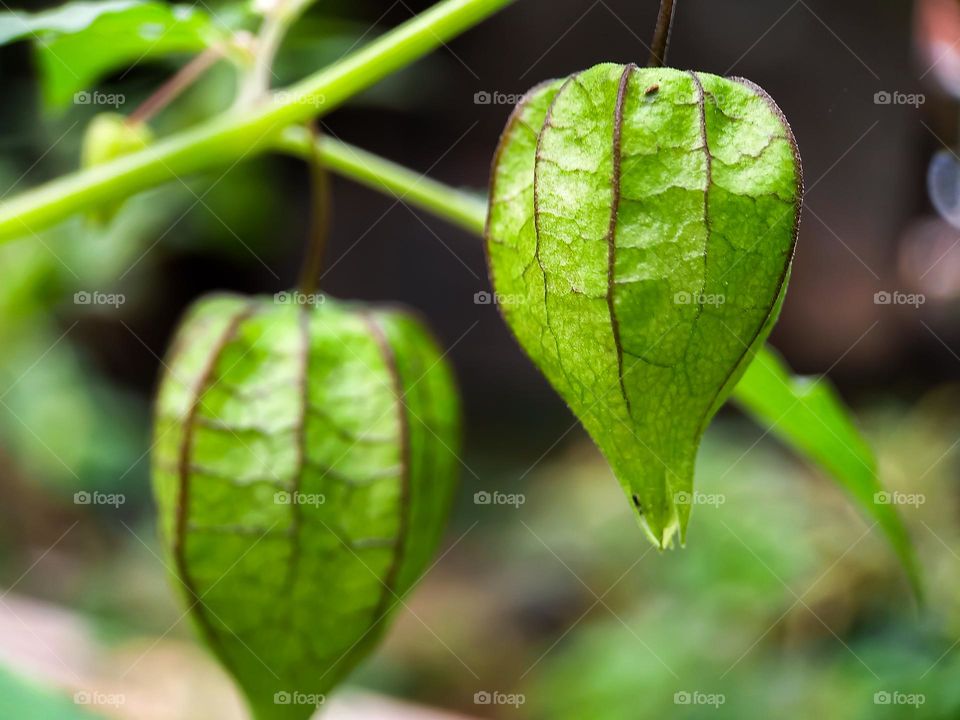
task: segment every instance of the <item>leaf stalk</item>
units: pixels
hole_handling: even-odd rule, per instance
[[[672,28],[676,0],[661,0],[658,16],[651,48],[651,55],[648,63],[648,67],[664,67]]]
[[[302,267],[299,285],[301,292],[307,295],[313,294],[317,291],[321,277],[323,262],[331,225],[332,201],[329,175],[320,148],[320,133],[315,124],[311,123],[307,127],[310,150],[308,154],[308,163],[310,174],[311,207],[310,232],[306,256]]]
[[[134,125],[149,122],[153,117],[165,108],[191,86],[209,69],[224,56],[223,50],[217,45],[206,50],[195,57],[185,65],[173,76],[162,85],[127,117],[127,124]]]

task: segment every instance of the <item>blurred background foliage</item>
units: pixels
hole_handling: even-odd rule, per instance
[[[923,187],[926,164],[936,149],[957,143],[957,107],[951,88],[960,33],[956,2],[785,0],[684,1],[680,3],[670,64],[751,78],[768,89],[791,119],[805,159],[809,193],[791,289],[774,342],[798,370],[831,373],[876,446],[887,487],[925,500],[903,508],[927,575],[929,603],[920,611],[880,534],[833,487],[732,411],[722,412],[704,443],[697,474],[698,490],[724,499],[694,510],[687,549],[660,554],[648,549],[609,471],[572,417],[515,346],[492,306],[474,304],[473,294],[489,288],[479,240],[344,180],[335,179],[335,218],[324,289],[336,296],[412,304],[429,319],[456,366],[467,404],[463,484],[443,555],[413,595],[381,651],[352,679],[354,685],[479,717],[551,718],[955,718],[960,716],[960,530],[958,510],[960,239],[931,209]],[[16,676],[0,676],[0,710],[13,708],[57,655],[12,608],[11,599],[75,611],[98,641],[138,664],[153,654],[179,673],[191,666],[190,633],[158,561],[147,471],[151,395],[173,327],[190,301],[215,288],[272,293],[292,285],[307,229],[306,170],[294,160],[266,156],[205,177],[187,178],[130,200],[106,228],[79,217],[52,231],[0,246],[0,571],[5,590],[0,607],[33,650],[6,642],[0,656]],[[657,2],[521,2],[323,120],[325,131],[459,186],[481,188],[508,107],[474,104],[475,92],[521,93],[536,82],[603,61],[642,61]],[[44,62],[25,41],[1,48],[0,181],[4,197],[77,167],[83,129],[99,108],[70,103],[37,81]],[[275,83],[282,85],[336,58],[430,3],[321,0],[292,33],[278,61]],[[221,64],[151,124],[161,136],[225,110],[233,97],[234,72]],[[179,51],[149,56],[96,80],[96,89],[125,96],[118,112],[129,112],[189,57]],[[208,3],[219,30],[247,27],[250,19],[234,5]],[[927,295],[920,308],[876,305],[873,293],[898,290]],[[879,91],[926,94],[920,107],[875,105]],[[75,492],[124,493],[120,507],[77,505]],[[475,504],[479,491],[524,494],[521,507]],[[124,294],[118,307],[77,305],[75,292]],[[476,692],[522,693],[519,706],[475,704]],[[923,694],[920,707],[886,706],[876,693]],[[154,717],[211,717],[199,700]],[[52,696],[29,717],[70,717]],[[682,703],[696,694],[723,694],[720,706]],[[942,21],[915,25],[919,9]],[[9,3],[32,11],[51,3]],[[60,686],[82,687],[69,673]]]

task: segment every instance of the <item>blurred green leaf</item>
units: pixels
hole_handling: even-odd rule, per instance
[[[34,13],[28,13],[20,11],[10,11],[0,14],[0,44],[6,44],[18,40],[47,33],[75,33],[85,30],[100,17],[106,14],[120,12],[143,4],[143,0],[106,0],[101,2],[74,2],[55,9]]]
[[[83,709],[74,701],[34,685],[14,675],[4,668],[0,666],[0,718],[20,718],[34,720],[92,720],[102,716],[92,714]],[[80,702],[84,697],[83,693],[77,693]]]
[[[0,44],[31,38],[36,41],[39,65],[43,76],[44,99],[52,107],[62,108],[73,100],[79,104],[93,104],[96,99],[88,94],[74,95],[88,88],[105,74],[146,60],[177,53],[197,53],[227,35],[230,29],[221,18],[192,6],[140,0],[117,0],[105,2],[74,2],[53,10],[38,13],[8,12],[0,15]]]
[[[772,433],[818,465],[857,501],[863,511],[881,527],[903,564],[918,597],[922,596],[921,579],[914,548],[905,526],[895,506],[889,502],[878,477],[876,459],[870,446],[860,433],[843,402],[828,381],[823,378],[794,377],[782,360],[768,348],[762,348],[735,389],[732,398]]]
[[[77,92],[89,87],[106,73],[147,60],[176,53],[195,53],[205,49],[224,36],[224,29],[206,12],[182,5],[173,6],[152,2],[137,5],[125,11],[103,15],[82,31],[55,37],[38,44],[39,61],[43,76],[44,98],[52,107],[62,107],[68,104]],[[81,94],[80,101],[87,97]]]
[[[88,487],[125,487],[130,485],[130,475],[142,454],[146,433],[146,415],[141,404],[121,388],[108,382],[81,356],[73,342],[73,325],[62,329],[35,319],[28,327],[17,333],[4,332],[0,337],[9,351],[0,364],[0,386],[3,390],[0,418],[0,437],[14,465],[35,481],[60,488],[60,496]]]

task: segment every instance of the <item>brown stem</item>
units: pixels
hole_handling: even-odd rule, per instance
[[[308,127],[312,141],[309,161],[311,182],[311,213],[309,242],[299,282],[300,291],[307,295],[317,291],[321,277],[325,252],[329,233],[332,206],[329,174],[325,166],[320,149],[320,134],[315,123],[311,123]]]
[[[215,46],[207,49],[195,57],[161,86],[128,116],[127,123],[133,125],[147,122],[166,107],[222,57],[223,53],[221,49]]]
[[[666,55],[669,42],[676,0],[661,0],[657,23],[651,47],[651,55],[648,63],[648,67],[664,67]]]

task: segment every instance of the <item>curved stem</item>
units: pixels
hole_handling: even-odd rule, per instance
[[[651,47],[651,55],[648,63],[648,67],[663,67],[665,63],[672,25],[676,0],[661,0],[655,31]]]
[[[257,38],[257,48],[254,64],[242,87],[237,99],[237,107],[250,106],[265,96],[270,90],[274,61],[289,28],[303,13],[314,0],[289,0],[281,3],[265,17]]]
[[[248,111],[231,112],[130,155],[55,180],[0,203],[0,242],[36,232],[90,207],[119,200],[178,177],[220,166],[229,167],[274,145],[284,129],[328,113],[354,95],[426,54],[458,34],[471,27],[514,0],[444,0],[329,67],[320,71],[273,97],[271,101]]]
[[[320,135],[315,124],[310,124],[307,131],[310,148],[308,153],[310,173],[311,207],[310,233],[306,257],[302,269],[299,284],[300,290],[305,294],[312,294],[317,291],[321,275],[330,226],[332,209],[330,179],[320,148]]]
[[[486,200],[478,194],[453,188],[362,149],[324,136],[317,141],[316,152],[328,169],[378,191],[383,192],[442,218],[463,229],[478,235],[483,235],[486,216]],[[312,154],[310,133],[303,127],[294,127],[284,132],[275,144],[276,149],[307,160]]]
[[[209,48],[195,57],[185,65],[133,111],[127,118],[127,123],[133,125],[149,122],[154,116],[170,104],[185,90],[192,85],[211,67],[225,55],[219,46]]]

